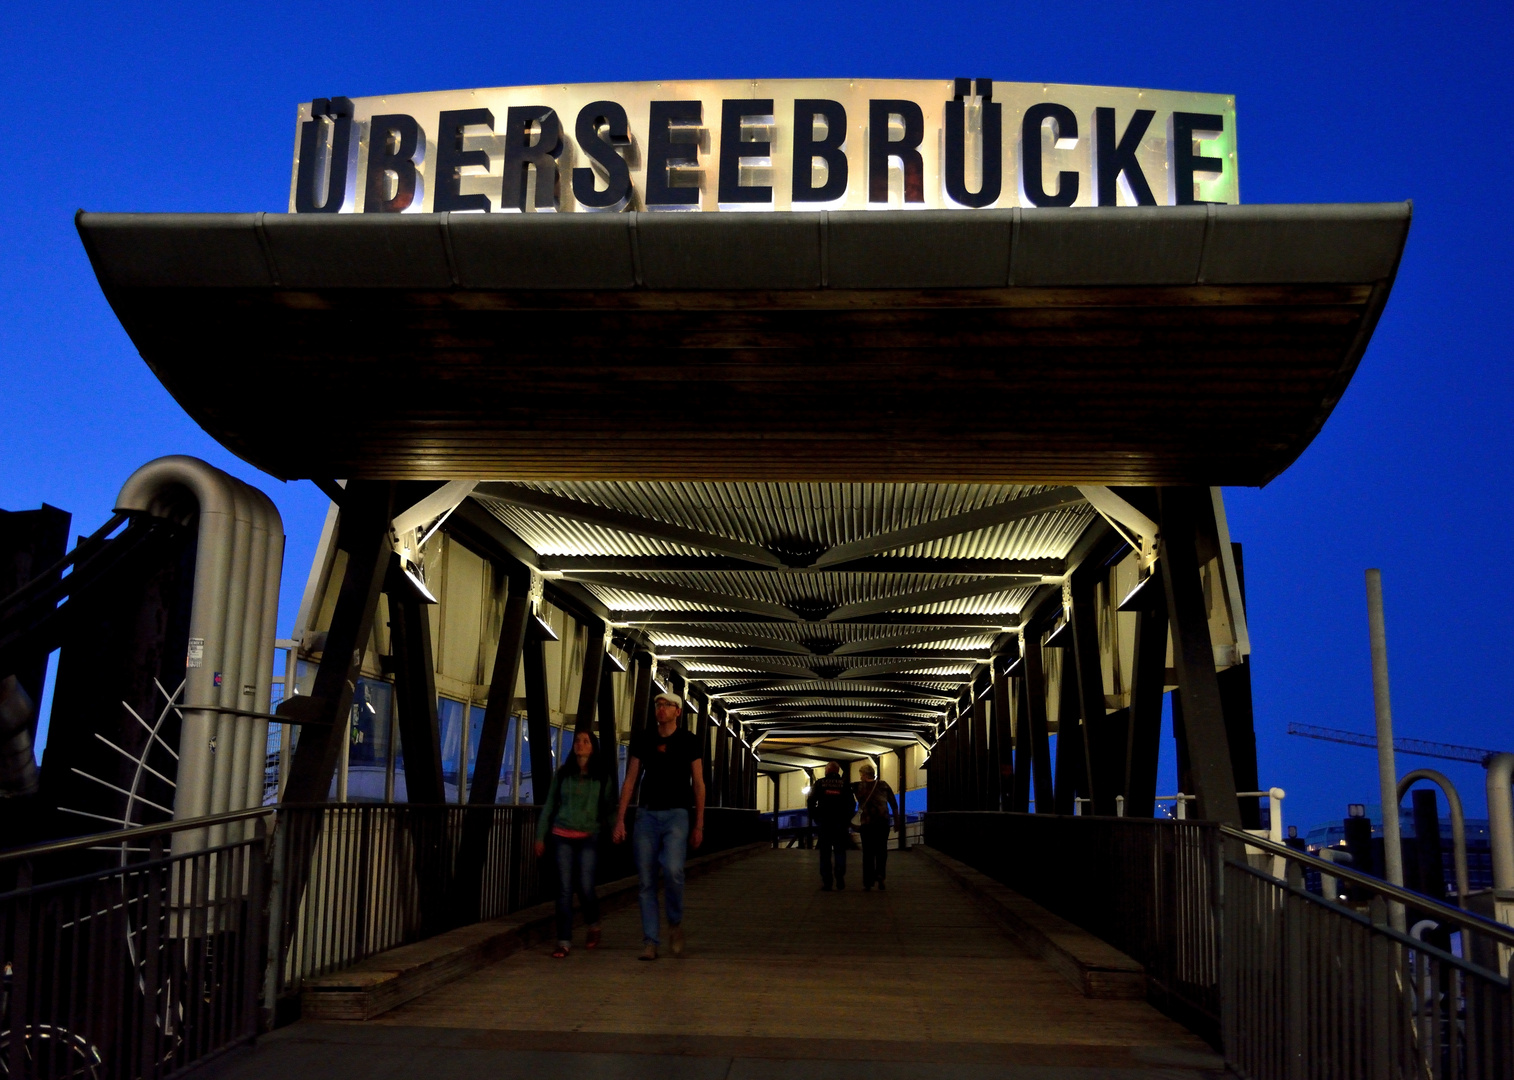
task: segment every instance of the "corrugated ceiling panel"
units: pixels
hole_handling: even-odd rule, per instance
[[[1034,587],[941,602],[904,609],[910,613],[929,615],[1015,615],[1022,610],[1025,604],[1035,593]]]
[[[1083,531],[1095,515],[1090,507],[1078,506],[1039,515],[976,532],[962,534],[904,548],[890,553],[899,556],[950,558],[1016,559],[1065,558]]]
[[[1047,486],[996,484],[793,484],[671,482],[539,482],[522,485],[615,509],[764,546],[796,541],[826,547],[1011,500],[1043,490]]]
[[[559,556],[611,556],[660,555],[706,556],[711,554],[705,550],[538,513],[484,496],[476,496],[479,502],[539,554]]]

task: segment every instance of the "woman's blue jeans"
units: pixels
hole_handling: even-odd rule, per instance
[[[653,944],[660,944],[659,929],[658,886],[660,873],[667,919],[671,927],[682,923],[686,856],[691,817],[687,809],[649,810],[641,807],[636,813],[633,841],[639,881],[639,898],[644,941]]]
[[[573,894],[576,887],[579,894],[584,923],[590,926],[597,924],[600,918],[598,898],[595,889],[597,846],[596,836],[576,840],[554,835],[559,886],[556,909],[558,942],[564,943],[572,942]]]

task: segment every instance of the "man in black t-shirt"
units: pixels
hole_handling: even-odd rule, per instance
[[[705,796],[701,752],[697,738],[680,724],[684,703],[677,694],[663,693],[654,698],[656,726],[632,736],[628,753],[628,764],[612,838],[618,844],[626,839],[625,817],[637,780],[641,778],[641,797],[635,822],[633,842],[639,880],[639,897],[645,948],[639,959],[656,961],[660,926],[658,895],[659,870],[669,929],[670,948],[675,958],[683,955],[682,905],[687,849],[702,845]]]

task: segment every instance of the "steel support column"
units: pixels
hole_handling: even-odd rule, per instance
[[[1011,716],[1009,676],[1000,670],[1000,664],[995,662],[993,674],[993,729],[995,792],[989,810],[1013,810],[1016,788],[1014,736]]]
[[[647,729],[650,722],[650,704],[653,696],[652,691],[651,655],[643,650],[633,653],[632,666],[634,673],[632,711],[630,723],[630,730],[632,737]]]
[[[1255,736],[1250,663],[1249,657],[1242,657],[1240,662],[1218,673],[1217,677],[1233,768],[1236,791],[1260,790]],[[1244,828],[1260,828],[1260,804],[1258,799],[1247,799],[1240,807]],[[1241,606],[1245,611],[1245,589],[1244,566],[1240,543],[1231,543],[1241,596]]]
[[[995,773],[991,756],[994,750],[989,730],[988,704],[986,696],[978,696],[975,687],[971,714],[974,749],[974,791],[972,808],[976,810],[997,809],[996,786],[993,782]]]
[[[586,643],[575,720],[575,732],[582,731],[594,732],[597,707],[600,689],[600,678],[604,665],[605,625],[595,619],[586,624]]]
[[[701,760],[701,768],[706,787],[707,802],[710,794],[712,775],[710,736],[712,724],[710,700],[707,694],[699,697],[699,707],[696,720],[696,734]]]
[[[527,732],[530,748],[533,802],[539,805],[545,801],[550,785],[554,764],[551,747],[552,735],[543,637],[533,629],[528,631],[523,657],[527,705]]]
[[[1032,763],[1037,752],[1032,735],[1028,690],[1028,681],[1025,676],[1026,662],[1022,661],[1021,674],[1014,681],[1013,692],[1018,695],[1018,706],[1014,774],[1013,797],[1006,809],[1017,812],[1029,812],[1032,788]],[[1044,722],[1042,731],[1044,743]]]
[[[280,714],[304,725],[293,755],[284,799],[288,802],[327,802],[347,731],[349,713],[392,551],[389,533],[394,487],[390,482],[352,481],[345,491],[337,544],[348,557],[322,656],[310,695],[285,698],[280,704]]]
[[[1143,600],[1137,613],[1132,666],[1132,679],[1124,792],[1126,816],[1147,818],[1154,817],[1162,710],[1165,690],[1168,625],[1162,582],[1158,579],[1147,583],[1142,592]],[[1160,561],[1153,568],[1152,575],[1161,575],[1163,571]]]
[[[712,783],[711,789],[707,794],[707,805],[723,807],[727,805],[727,795],[729,767],[730,735],[722,725],[715,728],[715,746],[711,772]]]
[[[1055,805],[1059,814],[1069,815],[1076,812],[1077,797],[1086,797],[1087,789],[1085,747],[1085,738],[1080,721],[1080,697],[1076,682],[1076,667],[1070,650],[1064,649],[1058,683],[1059,707],[1058,711],[1059,725],[1055,767]]]
[[[508,577],[508,588],[474,770],[468,801],[474,805],[492,805],[496,800],[500,773],[503,762],[511,707],[531,615],[528,593],[529,577],[526,568],[517,564]]]
[[[386,590],[389,603],[391,641],[395,670],[395,692],[408,802],[425,805],[445,802],[431,627],[425,600],[400,569],[397,556],[393,556]]]
[[[600,747],[609,764],[609,777],[617,795],[619,790],[619,742],[614,693],[613,672],[610,665],[604,664],[601,669],[598,711],[597,715]]]
[[[1117,812],[1116,796],[1121,792],[1125,770],[1126,733],[1122,715],[1111,716],[1106,710],[1102,667],[1097,626],[1097,580],[1092,574],[1074,576],[1071,619],[1073,646],[1070,651],[1083,733],[1083,747],[1086,765],[1086,785],[1096,814],[1112,816]]]
[[[1055,797],[1047,711],[1047,690],[1044,667],[1044,657],[1039,628],[1034,628],[1034,632],[1026,636],[1026,647],[1023,666],[1026,710],[1025,717],[1029,730],[1035,806],[1037,813],[1055,813]]]
[[[1197,800],[1197,816],[1234,825],[1241,823],[1234,773],[1195,545],[1199,522],[1200,495],[1207,506],[1210,493],[1203,489],[1160,488],[1161,523],[1160,553],[1166,572],[1163,577],[1174,642],[1174,659],[1182,696],[1184,731]]]

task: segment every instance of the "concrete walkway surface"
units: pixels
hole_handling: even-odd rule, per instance
[[[814,852],[783,850],[747,857],[690,884],[686,903],[687,957],[639,963],[639,919],[634,904],[606,917],[604,948],[554,961],[544,948],[523,951],[364,1023],[295,1023],[201,1069],[195,1080],[338,1080],[343,1077],[418,1080],[488,1077],[802,1078],[1016,1080],[1097,1077],[1187,1080],[1222,1075],[1222,1063],[1207,1045],[1144,1002],[1090,999],[1007,937],[975,898],[924,857],[891,853],[887,892],[864,892],[855,866],[844,892],[820,892]]]

